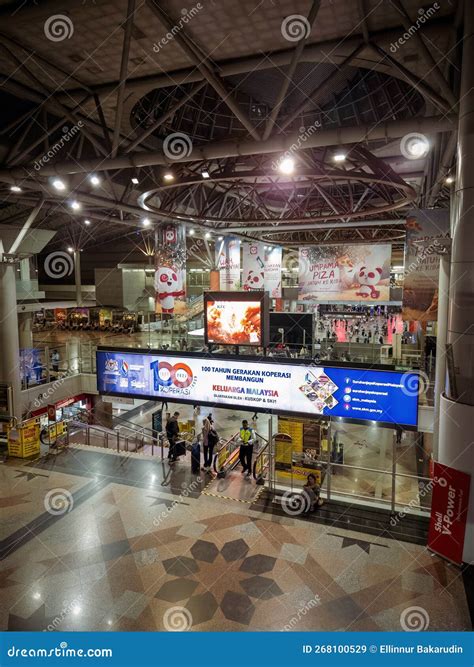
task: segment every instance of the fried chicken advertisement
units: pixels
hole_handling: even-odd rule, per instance
[[[254,344],[260,344],[261,340],[261,306],[259,302],[209,302],[207,308],[208,341],[214,343],[239,345]]]

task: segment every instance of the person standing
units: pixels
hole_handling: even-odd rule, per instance
[[[213,422],[212,415],[210,412],[206,417],[204,417],[202,424],[202,439],[204,450],[204,452],[208,444],[208,435],[211,428]]]
[[[240,447],[239,460],[243,467],[242,474],[247,474],[245,475],[250,478],[251,472],[253,449],[255,439],[254,430],[249,425],[247,420],[243,420],[239,435],[241,444]]]
[[[179,412],[175,412],[167,421],[166,426],[166,433],[169,444],[169,451],[168,458],[170,463],[174,463],[177,459],[176,452],[176,444],[179,433],[179,426],[178,422]]]
[[[56,373],[60,372],[59,371],[59,365],[60,357],[58,351],[54,349],[51,356],[52,370]]]
[[[212,464],[213,454],[214,448],[219,440],[219,436],[216,430],[213,421],[211,423],[210,429],[207,435],[207,443],[204,447],[204,469],[206,472],[210,472]]]

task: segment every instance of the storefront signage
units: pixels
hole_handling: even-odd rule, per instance
[[[467,517],[470,485],[470,475],[436,462],[433,467],[433,479],[434,483],[432,495],[431,517],[428,538],[428,548],[432,551],[457,564],[461,564],[463,560],[463,549]]]
[[[416,427],[418,408],[418,374],[367,369],[338,367],[324,367],[302,363],[284,364],[271,361],[242,359],[237,356],[178,354],[142,351],[134,353],[124,350],[108,350],[98,349],[97,354],[97,376],[98,390],[101,394],[130,396],[190,403],[270,412],[290,415],[340,417],[361,421],[370,421]]]

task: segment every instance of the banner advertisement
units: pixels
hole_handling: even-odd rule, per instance
[[[241,266],[240,259],[240,240],[231,236],[227,236],[220,242],[216,242],[216,266],[220,273],[220,289],[224,291],[236,291],[240,290],[240,281],[241,283],[240,270]]]
[[[166,315],[170,317],[184,313],[186,309],[186,238],[184,225],[173,225],[167,224],[157,229],[157,237],[155,260],[155,313]]]
[[[391,244],[359,244],[349,245],[343,244],[333,246],[313,246],[301,247],[299,251],[299,300],[356,302],[365,301],[373,302],[390,300],[390,286]]]
[[[403,319],[425,322],[437,320],[439,272],[440,260],[439,251],[441,247],[439,240],[449,236],[449,209],[444,209],[412,210],[406,218],[406,234],[404,280],[402,311]]]
[[[266,251],[265,262],[265,290],[268,291],[271,298],[280,298],[282,295],[282,287],[281,283],[282,275],[282,247],[272,247],[271,249]]]
[[[265,267],[265,255],[264,244],[255,242],[256,243],[245,243],[242,247],[242,289],[246,291],[264,290],[265,277],[264,273]]]
[[[463,563],[463,549],[468,509],[470,485],[470,475],[434,461],[433,470],[433,483],[431,514],[427,546],[430,550],[459,565]]]
[[[216,355],[211,357],[189,354],[147,352],[131,353],[127,350],[97,350],[97,385],[99,393],[154,398],[199,404],[312,416],[320,415],[386,423],[415,427],[417,423],[419,377],[417,373],[331,367],[320,367],[303,363],[286,364],[262,360],[256,361],[240,360],[234,357],[220,358]]]

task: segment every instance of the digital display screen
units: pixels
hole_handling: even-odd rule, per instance
[[[268,326],[268,314],[266,310],[266,296],[264,292],[242,293],[214,292],[207,292],[204,296],[205,338],[207,344],[228,345],[265,346],[265,333]]]
[[[167,399],[195,404],[308,416],[340,417],[360,421],[373,421],[412,427],[417,426],[419,375],[413,371],[405,373],[380,370],[317,366],[309,364],[285,364],[262,360],[251,361],[234,356],[225,359],[187,354],[175,354],[147,351],[136,353],[115,350],[97,350],[97,380],[99,394],[114,394],[152,399]]]

